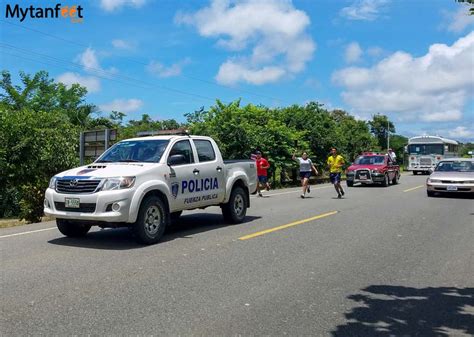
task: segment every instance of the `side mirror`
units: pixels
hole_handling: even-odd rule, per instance
[[[167,165],[171,166],[185,164],[186,162],[185,156],[181,154],[177,154],[175,155],[171,155],[168,159]]]
[[[434,168],[429,168],[429,172],[431,175],[434,171]]]

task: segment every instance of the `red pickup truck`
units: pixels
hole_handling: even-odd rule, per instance
[[[346,174],[348,187],[352,187],[355,183],[368,184],[372,184],[379,183],[383,186],[388,186],[390,183],[397,184],[400,177],[400,170],[399,166],[392,162],[390,156],[386,154],[370,153],[365,153],[356,158],[355,162],[347,169]]]

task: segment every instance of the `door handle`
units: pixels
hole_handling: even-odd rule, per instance
[[[201,172],[197,169],[194,169],[193,172],[196,176],[198,174]]]
[[[218,172],[222,171],[222,169],[219,165],[216,169]]]

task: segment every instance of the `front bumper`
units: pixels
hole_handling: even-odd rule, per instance
[[[386,176],[382,173],[375,173],[371,172],[367,175],[367,179],[361,179],[356,178],[357,174],[356,173],[348,172],[346,176],[348,182],[356,183],[371,184],[378,183],[382,183],[384,180],[384,176]]]
[[[472,183],[439,183],[427,182],[427,191],[434,192],[460,193],[474,193],[474,184]]]
[[[133,189],[127,189],[112,191],[104,191],[88,194],[67,194],[59,193],[49,187],[45,192],[44,213],[49,216],[63,219],[86,220],[109,222],[129,222],[129,218],[130,206],[133,194]],[[75,198],[79,199],[80,208],[65,208],[65,198]]]

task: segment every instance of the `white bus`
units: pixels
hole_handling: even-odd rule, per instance
[[[430,169],[434,168],[441,159],[459,156],[458,155],[458,151],[459,147],[458,142],[438,136],[419,136],[410,138],[406,150],[408,157],[408,164],[407,171],[413,171],[413,174],[418,174],[418,172],[429,173]]]

